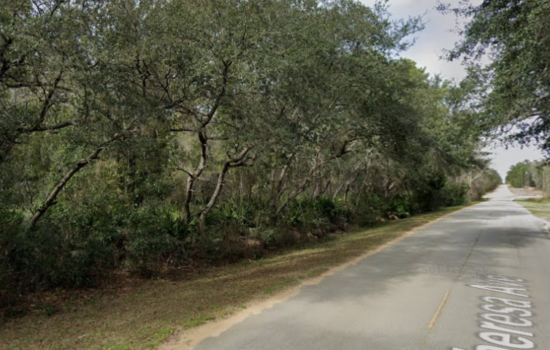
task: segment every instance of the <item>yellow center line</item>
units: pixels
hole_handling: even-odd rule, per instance
[[[436,312],[431,321],[429,325],[429,329],[433,328],[433,327],[437,321],[442,311],[442,310],[446,303],[450,295],[450,291],[448,291],[444,296],[441,302],[438,307]]]

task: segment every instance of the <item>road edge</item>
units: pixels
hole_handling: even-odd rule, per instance
[[[285,301],[299,294],[303,287],[319,284],[322,280],[358,263],[415,234],[417,231],[425,229],[437,223],[442,220],[459,213],[473,208],[485,202],[477,202],[442,216],[434,220],[412,229],[372,250],[368,251],[361,255],[345,263],[336,266],[319,276],[304,280],[299,284],[284,290],[268,298],[263,298],[252,300],[246,304],[246,308],[226,318],[211,321],[195,328],[179,331],[158,347],[157,350],[191,350],[202,341],[208,338],[218,336],[227,330],[251,316],[257,315],[263,311],[272,308],[277,304]]]

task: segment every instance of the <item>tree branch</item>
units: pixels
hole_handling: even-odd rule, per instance
[[[49,208],[57,204],[57,197],[69,181],[83,168],[90,164],[94,160],[98,159],[99,155],[105,148],[109,144],[125,136],[122,134],[116,134],[114,137],[101,145],[85,158],[81,160],[59,181],[43,203],[36,211],[31,220],[28,226],[28,230],[33,229],[42,216],[47,212]]]
[[[52,106],[53,105],[51,102],[56,91],[58,85],[61,80],[63,73],[63,69],[61,69],[57,77],[56,78],[52,87],[48,93],[45,100],[44,101],[43,107],[40,113],[39,120],[35,127],[39,127],[44,121],[47,114],[47,113]]]
[[[223,61],[224,68],[222,74],[222,86],[220,91],[214,103],[214,104],[209,112],[206,116],[206,119],[202,123],[200,127],[201,129],[205,127],[210,123],[216,112],[220,106],[223,99],[226,93],[228,82],[229,69],[233,63],[230,61]]]
[[[28,133],[47,131],[50,131],[62,129],[67,127],[77,125],[76,121],[72,120],[73,121],[69,121],[53,125],[40,126],[30,129],[22,131]]]
[[[200,213],[199,219],[199,223],[201,231],[204,231],[204,224],[206,217],[215,205],[221,193],[225,183],[225,177],[227,173],[230,169],[234,167],[249,166],[246,162],[248,153],[251,151],[252,147],[245,147],[239,154],[234,157],[227,159],[224,164],[219,174],[215,190],[206,206],[204,208]]]

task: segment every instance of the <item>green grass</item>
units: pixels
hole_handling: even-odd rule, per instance
[[[543,219],[550,222],[550,197],[546,197],[539,199],[533,199],[521,200],[515,201],[524,206],[528,210],[534,215]]]
[[[89,301],[71,304],[70,308],[57,312],[37,312],[0,325],[0,349],[42,350],[89,349],[114,350],[153,349],[179,330],[193,328],[215,319],[223,318],[245,308],[246,304],[255,299],[268,297],[287,288],[297,285],[306,279],[319,276],[331,268],[347,262],[396,238],[415,228],[462,208],[454,207],[385,224],[378,227],[335,236],[330,239],[303,248],[287,251],[259,261],[248,261],[219,268],[200,275],[182,280],[169,280],[161,279],[136,282],[136,286],[118,288],[113,291],[102,291]]]

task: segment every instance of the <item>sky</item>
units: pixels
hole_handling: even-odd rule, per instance
[[[410,16],[422,16],[425,23],[425,30],[415,34],[416,41],[415,45],[401,55],[416,61],[418,66],[425,67],[427,72],[434,74],[440,74],[446,78],[460,81],[465,75],[465,71],[459,62],[449,62],[441,58],[445,49],[451,49],[460,37],[456,32],[456,18],[452,15],[443,15],[436,10],[437,0],[389,0],[389,11],[395,19],[406,18]],[[542,159],[542,153],[534,146],[522,148],[512,146],[507,149],[504,145],[497,143],[484,150],[490,152],[492,161],[491,167],[497,170],[503,179],[511,166],[524,160],[538,160]],[[374,4],[375,0],[359,0],[368,6]],[[447,0],[443,3],[458,3],[458,0]]]

